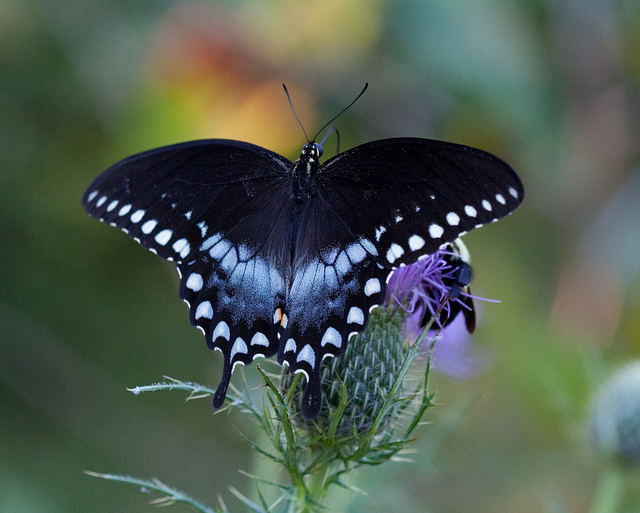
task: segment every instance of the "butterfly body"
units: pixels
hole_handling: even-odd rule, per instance
[[[508,165],[490,154],[463,146],[425,139],[403,138],[374,141],[348,150],[320,164],[322,149],[316,142],[307,143],[295,163],[267,149],[238,141],[222,140],[194,141],[146,151],[117,163],[98,177],[86,192],[82,203],[89,214],[120,229],[163,258],[175,261],[181,277],[180,297],[189,304],[191,323],[203,330],[208,347],[221,351],[224,361],[221,383],[214,398],[214,407],[222,405],[234,365],[250,363],[256,356],[276,356],[294,372],[303,372],[308,378],[301,412],[310,419],[320,411],[320,365],[324,357],[342,355],[351,336],[365,329],[371,309],[383,302],[387,279],[395,267],[409,264],[433,252],[470,230],[511,213],[523,199],[522,184]]]

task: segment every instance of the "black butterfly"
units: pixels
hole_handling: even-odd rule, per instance
[[[345,151],[321,164],[322,147],[316,142],[306,143],[295,163],[262,147],[231,140],[202,140],[173,145],[140,153],[115,164],[96,179],[83,196],[83,206],[90,215],[117,227],[159,256],[176,262],[181,279],[180,297],[189,304],[191,323],[202,330],[209,348],[221,350],[224,360],[222,378],[212,402],[216,408],[222,406],[234,366],[251,362],[257,356],[275,356],[294,372],[303,372],[308,380],[300,411],[308,418],[317,416],[321,403],[319,372],[323,357],[342,355],[351,336],[365,330],[370,311],[384,299],[387,280],[392,270],[430,254],[470,230],[507,216],[522,202],[524,192],[519,178],[507,164],[486,152],[455,144],[415,138],[377,140]]]

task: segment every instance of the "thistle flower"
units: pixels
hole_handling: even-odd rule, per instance
[[[282,393],[267,373],[258,367],[267,387],[267,401],[261,406],[254,402],[248,390],[229,393],[229,402],[254,419],[268,438],[271,448],[264,448],[252,442],[256,452],[282,467],[289,476],[289,484],[279,483],[271,477],[258,477],[260,505],[233,489],[234,494],[253,511],[274,511],[274,506],[284,501],[287,511],[310,513],[323,510],[329,488],[335,485],[351,488],[344,478],[346,473],[365,465],[378,465],[399,455],[413,439],[413,431],[419,425],[424,413],[432,405],[433,394],[426,389],[432,358],[427,359],[424,370],[424,382],[413,390],[406,391],[404,380],[412,360],[425,347],[431,357],[437,331],[447,344],[456,340],[460,331],[471,331],[475,323],[473,304],[468,287],[471,276],[468,255],[461,241],[456,242],[412,265],[397,269],[389,281],[386,302],[372,312],[366,332],[351,340],[344,355],[326,361],[322,370],[323,404],[320,414],[312,420],[305,419],[299,412],[299,400],[303,392],[301,376],[284,372],[280,384],[286,393]],[[163,494],[157,503],[186,502],[203,513],[214,510],[204,507],[197,501],[157,481],[140,480],[125,476],[92,473],[100,477],[136,484]],[[190,399],[214,394],[215,390],[193,383],[171,381],[133,389],[134,393],[165,389],[179,389],[191,392]],[[263,483],[273,485],[277,497],[268,500],[260,487]],[[425,325],[435,327],[420,345],[415,344]],[[217,511],[228,511],[222,505]]]
[[[411,346],[433,317],[433,331],[423,342],[424,348],[432,348],[436,331],[448,326],[458,316],[470,332],[476,324],[472,300],[468,290],[470,275],[467,249],[459,239],[443,249],[411,265],[396,269],[388,282],[385,303],[372,312],[366,331],[351,340],[344,355],[327,361],[322,369],[323,407],[318,417],[312,421],[299,418],[297,423],[310,429],[314,426],[321,431],[332,422],[332,415],[338,412],[340,416],[336,432],[337,438],[347,438],[365,433],[375,424],[383,435],[390,433],[398,412],[408,397],[398,393],[396,405],[384,413],[384,420],[378,419],[385,400],[389,395],[407,358]],[[454,344],[458,343],[459,326],[451,333]],[[347,396],[347,404],[341,406],[342,394]],[[464,352],[469,345],[466,340],[460,347]],[[291,380],[285,377],[283,383],[286,389]],[[466,354],[464,367],[469,367],[469,358]],[[465,374],[458,368],[458,374]]]
[[[468,285],[471,279],[468,250],[461,240],[457,239],[445,248],[411,265],[397,269],[390,278],[387,289],[386,303],[399,305],[408,315],[406,321],[406,335],[409,340],[415,340],[420,334],[430,318],[436,316],[434,329],[442,328],[449,322],[455,319],[459,312],[463,312],[468,331],[473,333],[475,326],[475,312]]]
[[[592,441],[599,450],[607,455],[611,455],[625,462],[636,465],[640,463],[640,360],[622,368],[608,381],[601,387],[593,402],[590,414],[589,424]]]

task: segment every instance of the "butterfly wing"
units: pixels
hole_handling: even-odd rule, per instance
[[[371,142],[343,152],[325,163],[318,178],[328,194],[332,208],[348,226],[354,238],[376,249],[368,252],[380,266],[390,269],[415,262],[419,257],[430,254],[474,228],[496,221],[514,211],[524,199],[524,189],[515,172],[503,161],[486,152],[460,145],[425,139],[399,138]]]
[[[292,278],[286,301],[287,321],[278,356],[280,362],[286,362],[293,372],[304,372],[307,377],[307,385],[301,403],[301,412],[307,418],[315,418],[321,407],[320,365],[325,356],[337,356],[344,353],[350,336],[365,330],[371,308],[384,300],[382,281],[388,272],[382,273],[363,245],[353,235],[345,221],[335,212],[323,187],[319,183],[314,194],[299,215],[298,222],[305,228],[296,233]]]
[[[222,404],[234,364],[250,362],[257,355],[271,356],[277,352],[279,323],[274,322],[274,312],[283,305],[285,294],[285,275],[290,264],[292,213],[289,199],[291,162],[277,154],[251,144],[222,140],[202,140],[160,148],[132,156],[114,165],[95,180],[83,197],[83,206],[90,215],[122,229],[142,245],[162,257],[176,262],[181,278],[180,297],[189,304],[191,323],[203,330],[209,348],[221,350],[224,358],[223,377],[214,401],[216,407]]]
[[[301,407],[305,417],[314,417],[320,409],[319,363],[326,356],[338,356],[343,353],[350,337],[366,327],[370,310],[384,300],[387,278],[396,267],[412,263],[422,256],[428,255],[472,229],[506,216],[520,204],[524,194],[521,182],[509,166],[488,153],[463,146],[431,140],[404,138],[376,141],[346,151],[326,162],[318,173],[315,193],[301,222],[305,229],[296,239],[293,281],[287,301],[290,322],[279,357],[295,371],[304,371],[309,379]]]

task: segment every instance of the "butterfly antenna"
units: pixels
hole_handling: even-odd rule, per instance
[[[337,149],[336,154],[340,154],[340,135],[338,129],[333,126],[331,126],[319,144],[322,147],[331,134],[334,132],[336,133],[337,141]]]
[[[304,134],[305,138],[308,144],[310,142],[306,132],[303,125],[302,124],[296,113],[291,100],[290,95],[287,89],[285,84],[283,84],[283,86],[292,111],[295,118],[299,124]]]
[[[352,106],[364,93],[367,89],[368,87],[368,83],[365,83],[364,87],[362,90],[354,100],[339,113],[335,116],[327,123],[321,128],[313,139],[315,141],[319,134],[324,130],[334,121]]]

